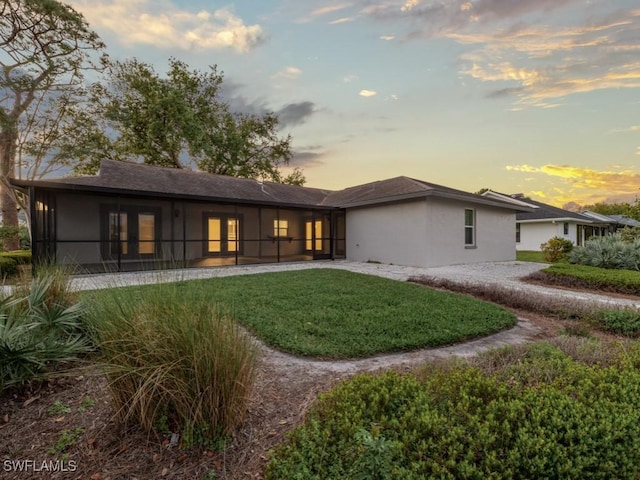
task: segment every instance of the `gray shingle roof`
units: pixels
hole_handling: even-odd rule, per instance
[[[180,169],[152,166],[135,163],[109,160],[102,160],[99,175],[58,179],[53,182],[65,186],[89,187],[97,190],[132,191],[139,193],[156,194],[181,198],[186,197],[232,201],[240,201],[246,203],[262,203],[286,205],[319,205],[330,191],[313,188],[302,187],[270,182],[261,182],[251,179],[239,178]]]
[[[137,163],[103,160],[98,175],[38,181],[13,181],[15,185],[26,186],[34,185],[52,188],[117,193],[135,193],[172,198],[186,198],[243,203],[255,203],[287,206],[326,207],[339,207],[343,208],[434,196],[449,198],[515,210],[521,208],[506,202],[402,176],[335,191],[281,184],[172,168],[151,166]]]
[[[517,198],[537,207],[533,212],[518,212],[516,216],[517,221],[556,219],[566,219],[578,221],[586,223],[593,223],[594,219],[588,217],[579,213],[566,210],[540,202],[529,199],[525,199]]]

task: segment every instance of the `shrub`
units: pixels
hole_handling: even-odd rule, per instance
[[[628,243],[631,243],[639,239],[640,239],[640,226],[632,227],[626,226],[617,232],[622,240]]]
[[[7,276],[12,275],[16,273],[18,268],[16,260],[13,258],[5,257],[0,254],[0,275]]]
[[[612,235],[601,237],[595,237],[587,241],[584,246],[575,248],[568,256],[569,261],[573,263],[610,269],[617,269],[640,270],[640,237],[630,241],[623,239],[621,234],[617,233]]]
[[[267,468],[266,479],[381,478],[425,479],[488,478],[637,479],[640,472],[640,411],[636,407],[640,397],[640,372],[631,366],[620,364],[607,367],[586,365],[573,360],[551,345],[543,344],[527,347],[520,362],[509,363],[490,375],[477,368],[461,365],[436,368],[432,365],[421,376],[393,374],[358,376],[324,395],[311,410],[305,423],[292,432],[288,440],[273,452]],[[375,463],[368,450],[379,451]],[[372,446],[363,448],[363,437]]]
[[[183,299],[176,284],[165,284],[160,288],[147,291],[147,295],[128,289],[113,289],[109,295],[101,295],[101,302],[92,309],[90,323],[109,380],[114,407],[120,421],[125,424],[136,424],[146,431],[168,430],[182,434],[184,445],[198,443],[208,445],[219,444],[244,418],[248,396],[252,385],[256,353],[255,345],[238,327],[230,317],[205,304],[195,307]]]
[[[13,295],[0,300],[0,392],[12,386],[21,385],[33,380],[47,378],[60,363],[75,361],[83,354],[90,351],[90,345],[83,333],[82,316],[85,310],[83,303],[76,303],[71,305],[50,301],[54,280],[49,276],[36,279]]]
[[[0,253],[0,257],[13,259],[19,265],[31,264],[31,250],[16,250],[14,251],[9,251]]]
[[[640,336],[640,311],[630,308],[620,310],[604,310],[599,312],[598,316],[601,322],[605,327],[609,331],[631,337],[636,337]]]
[[[541,250],[546,261],[553,263],[557,262],[566,258],[567,254],[573,249],[573,243],[566,239],[557,236],[540,245]]]

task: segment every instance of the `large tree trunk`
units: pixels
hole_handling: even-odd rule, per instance
[[[18,250],[20,246],[18,230],[19,226],[18,221],[18,207],[14,192],[9,183],[9,179],[14,176],[15,157],[14,155],[17,138],[12,132],[4,132],[0,134],[0,209],[2,216],[2,247],[5,251],[12,250]]]

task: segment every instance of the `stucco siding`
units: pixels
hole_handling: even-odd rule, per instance
[[[427,266],[431,267],[467,263],[475,263],[491,261],[507,261],[515,259],[515,212],[505,209],[439,198],[428,198],[427,203],[427,222],[428,226],[427,253]],[[473,209],[475,216],[475,245],[465,245],[465,209]]]
[[[423,199],[417,201],[380,205],[369,207],[347,209],[346,216],[346,254],[348,260],[364,262],[369,261],[375,261],[383,263],[413,266],[426,266],[426,203]]]
[[[560,221],[556,222],[549,221],[547,222],[525,223],[520,223],[520,241],[516,245],[517,250],[537,251],[541,251],[541,244],[556,236],[572,241],[575,245],[577,236],[577,223],[568,222],[568,233],[564,234],[564,222]]]
[[[347,249],[347,259],[355,261],[378,261],[384,263],[423,267],[431,267],[455,264],[515,260],[515,211],[438,198],[429,198],[425,200],[347,209],[346,227]],[[465,209],[472,209],[475,213],[475,245],[465,246]]]

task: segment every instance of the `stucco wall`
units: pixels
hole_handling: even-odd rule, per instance
[[[412,201],[348,209],[346,221],[347,259],[355,261],[377,261],[385,263],[425,267],[492,261],[506,261],[515,259],[515,213],[508,210],[434,197]],[[473,248],[465,247],[464,226],[464,211],[469,208],[474,209],[476,217],[476,242]]]
[[[516,244],[517,250],[540,251],[540,245],[546,242],[551,238],[557,236],[572,241],[575,245],[577,236],[577,224],[569,222],[569,227],[568,234],[564,235],[564,222],[561,221],[553,223],[550,221],[547,222],[533,223],[520,223],[520,242]]]
[[[371,261],[404,265],[421,266],[426,265],[426,232],[427,228],[426,205],[424,200],[381,205],[370,207],[346,209],[346,254],[348,260],[364,262]]]
[[[493,261],[506,261],[515,260],[515,212],[505,209],[458,201],[432,197],[427,200],[428,234],[428,249],[427,266],[436,266]],[[471,247],[465,245],[464,229],[465,221],[464,213],[465,209],[475,209],[475,245]]]

